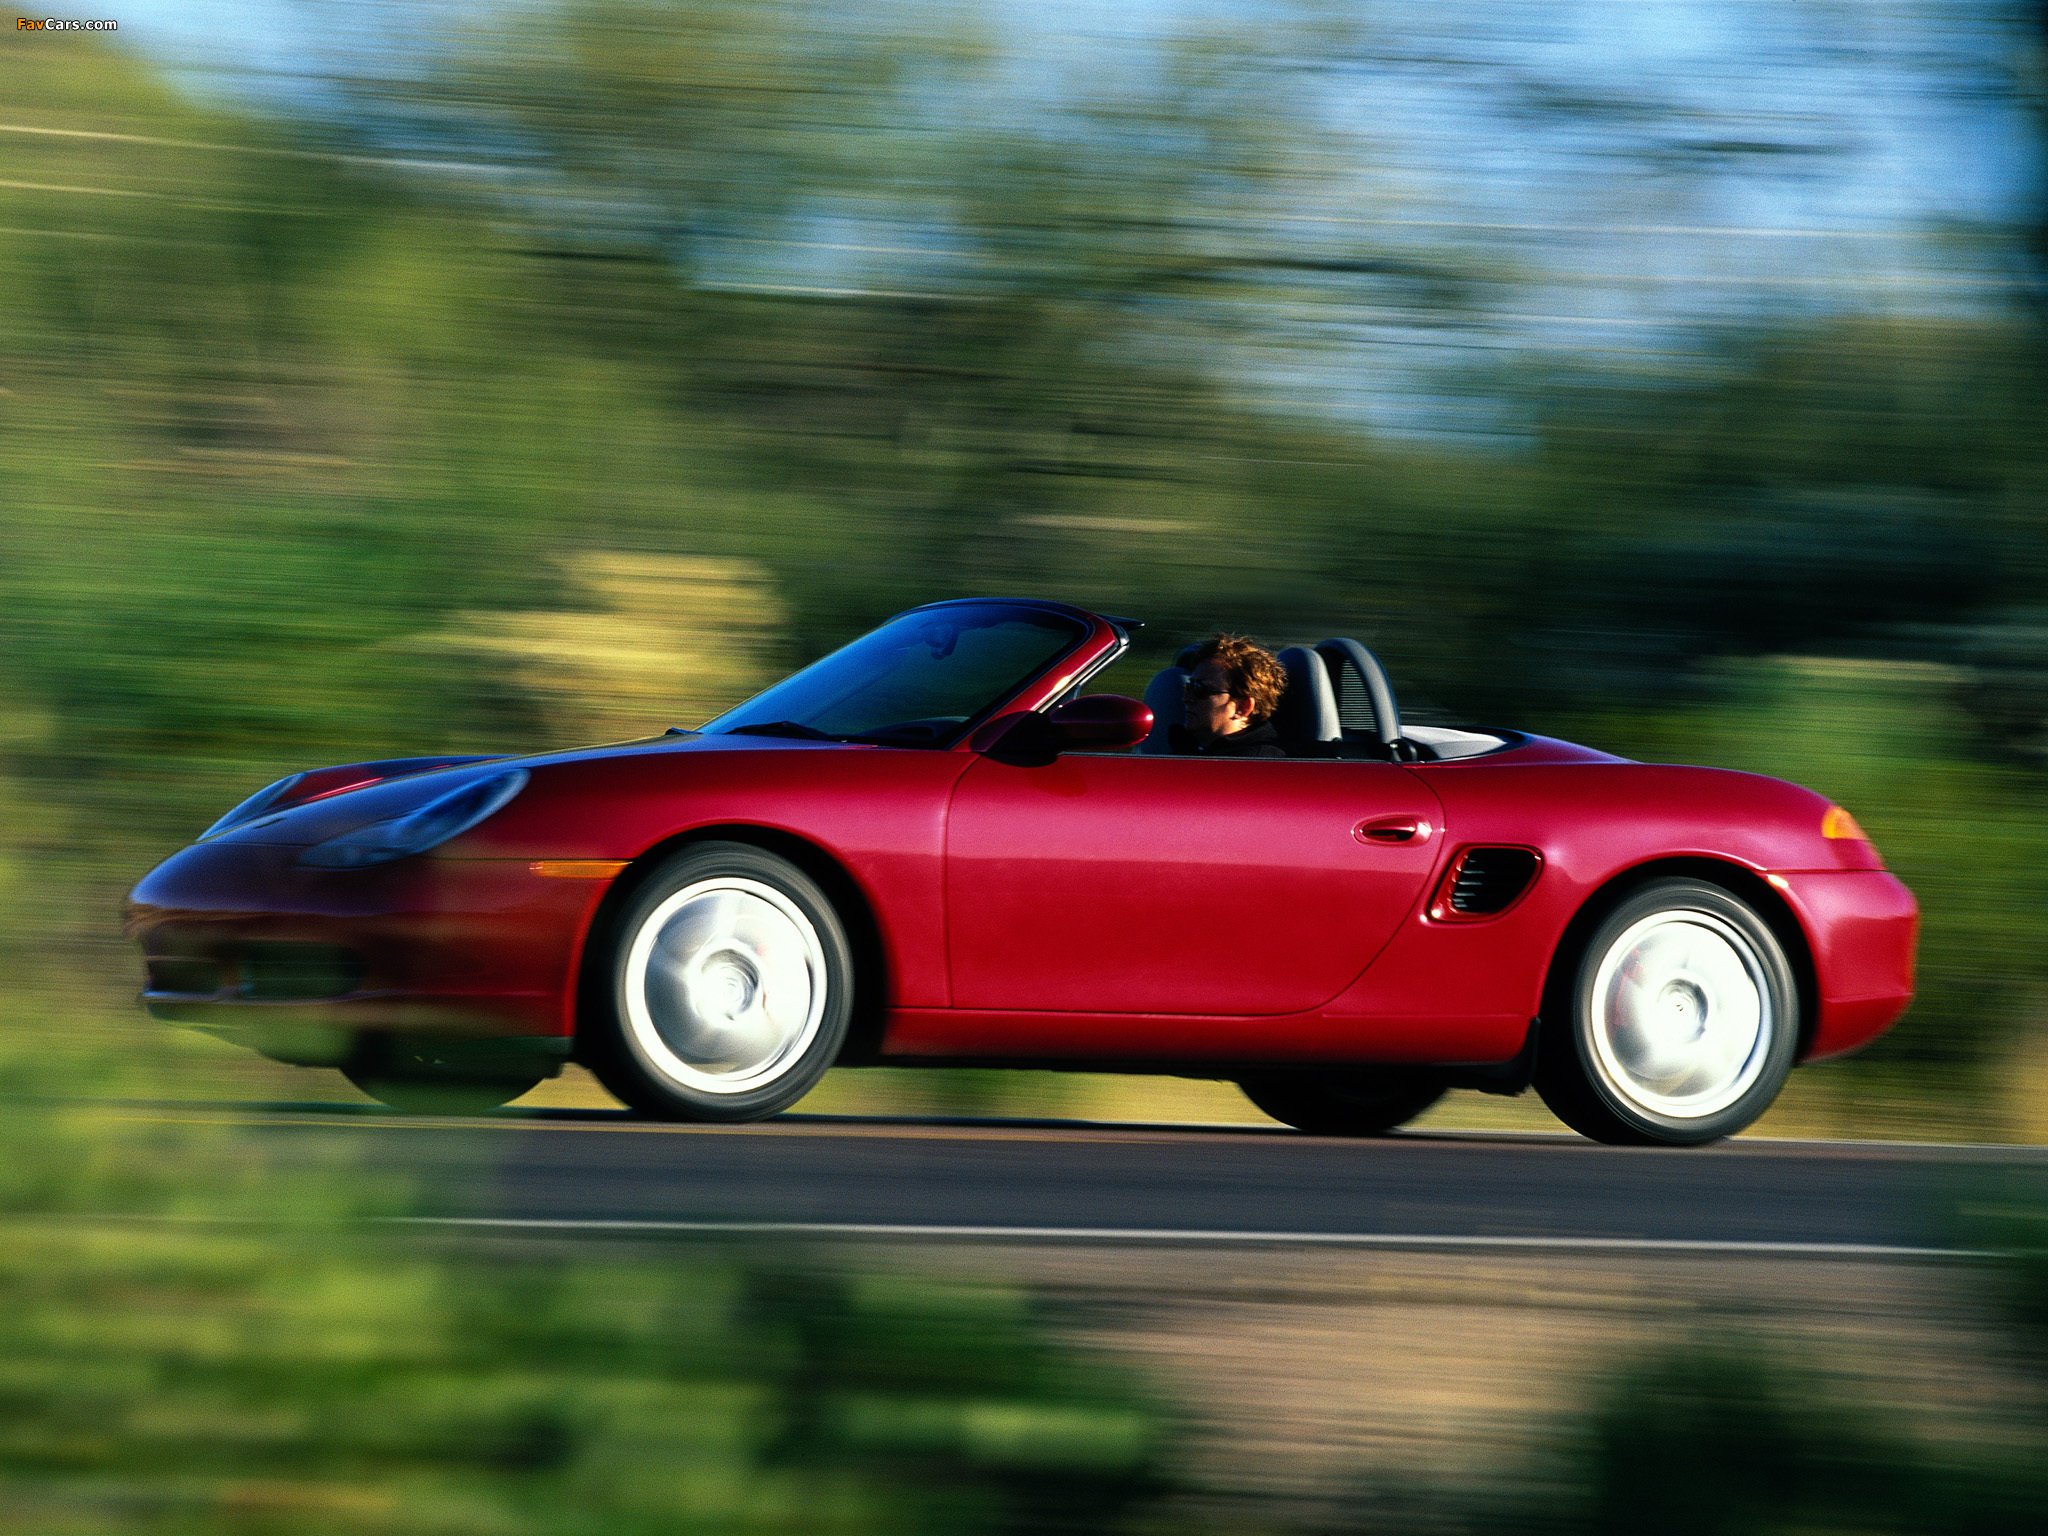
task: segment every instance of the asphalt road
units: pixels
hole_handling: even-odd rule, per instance
[[[542,1111],[453,1120],[280,1106],[234,1112],[284,1149],[348,1142],[375,1163],[410,1175],[431,1221],[564,1233],[738,1228],[848,1235],[1012,1236],[1019,1240],[1298,1242],[1397,1246],[1694,1248],[1901,1252],[1956,1248],[1955,1209],[2019,1172],[2048,1180],[2048,1153],[2032,1149],[1918,1147],[1900,1144],[1740,1141],[1690,1151],[1602,1147],[1570,1137],[1416,1133],[1360,1142],[1315,1138],[1277,1128],[1120,1126],[1067,1122],[968,1122],[790,1116],[748,1127],[667,1126],[602,1112]]]

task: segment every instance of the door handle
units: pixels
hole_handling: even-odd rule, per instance
[[[1434,832],[1431,823],[1426,819],[1411,815],[1392,815],[1365,819],[1352,828],[1352,836],[1362,844],[1380,844],[1400,845],[1425,843]]]

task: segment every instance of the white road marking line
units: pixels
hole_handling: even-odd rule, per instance
[[[409,1114],[369,1104],[136,1100],[0,1095],[0,1103],[64,1109],[95,1108],[129,1121],[215,1125],[490,1130],[518,1129],[723,1136],[788,1134],[1023,1139],[1140,1144],[1148,1140],[1226,1136],[1285,1145],[1316,1141],[1357,1147],[1559,1147],[1612,1156],[1675,1154],[1688,1158],[1746,1153],[1812,1153],[1873,1152],[1912,1155],[1945,1154],[1998,1162],[2048,1162],[2048,1145],[1782,1137],[1744,1134],[1699,1147],[1654,1146],[1603,1147],[1569,1130],[1412,1127],[1374,1138],[1315,1138],[1278,1124],[1249,1121],[1196,1122],[1100,1121],[831,1114],[797,1111],[747,1123],[668,1122],[643,1119],[622,1110],[513,1109],[470,1116]]]
[[[1225,1231],[1170,1229],[803,1222],[776,1222],[413,1216],[379,1218],[386,1223],[531,1232],[796,1236],[864,1238],[989,1238],[1068,1242],[1338,1246],[1382,1248],[1440,1248],[1702,1253],[1860,1258],[1980,1258],[1993,1256],[1986,1251],[1875,1244],[1545,1236]]]

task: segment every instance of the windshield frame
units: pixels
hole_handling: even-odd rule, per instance
[[[720,723],[747,710],[755,701],[873,634],[912,616],[966,607],[1002,607],[1030,609],[1075,621],[1079,627],[1075,640],[1028,677],[949,730],[926,740],[898,740],[881,733],[820,734],[811,739],[923,751],[960,749],[970,742],[978,727],[1004,714],[1040,710],[1073,691],[1129,647],[1125,629],[1085,609],[1049,600],[992,596],[945,600],[900,611],[868,631],[738,703],[697,728],[696,735],[745,735],[804,739],[805,726],[786,732],[764,728],[770,721],[719,729]]]

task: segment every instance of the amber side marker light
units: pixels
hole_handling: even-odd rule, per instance
[[[1831,805],[1823,816],[1822,835],[1825,839],[1842,840],[1870,841],[1869,837],[1851,815],[1840,806]]]
[[[1822,829],[1823,839],[1861,843],[1867,852],[1853,857],[1866,857],[1878,868],[1884,868],[1884,862],[1874,843],[1851,815],[1841,807],[1831,805],[1823,816]]]
[[[626,868],[628,860],[587,860],[544,860],[531,862],[529,868],[533,874],[547,878],[574,879],[607,879],[615,876]]]

